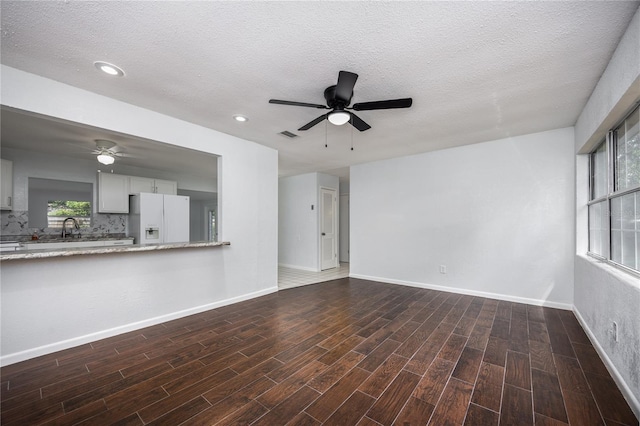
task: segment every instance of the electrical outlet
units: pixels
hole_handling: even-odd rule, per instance
[[[613,321],[612,324],[612,331],[613,337],[615,342],[618,342],[618,325],[616,321]]]
[[[445,274],[447,273],[447,269],[446,265],[440,265],[440,272],[441,274]]]

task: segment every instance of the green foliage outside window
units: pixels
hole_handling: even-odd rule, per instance
[[[48,201],[48,210],[47,214],[48,220],[48,227],[53,228],[62,227],[63,220],[69,217],[75,218],[81,227],[85,228],[90,226],[91,208],[91,202],[87,201],[57,201]]]

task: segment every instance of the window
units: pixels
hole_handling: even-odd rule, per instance
[[[606,139],[590,155],[590,200],[588,208],[589,218],[589,253],[635,271],[640,272],[640,108],[637,107],[621,124],[609,132]]]
[[[91,220],[91,203],[87,201],[79,201],[58,200],[54,201],[48,201],[47,214],[47,228],[62,228],[65,219],[70,217],[76,219],[77,222],[80,228],[89,228]],[[68,225],[73,227],[73,224]]]

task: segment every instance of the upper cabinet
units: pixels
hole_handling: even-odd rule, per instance
[[[98,213],[129,213],[129,176],[106,173],[98,173]]]
[[[151,193],[155,192],[154,190],[155,184],[155,180],[152,178],[129,176],[129,194],[135,194],[143,192],[146,193]]]
[[[173,181],[162,180],[156,179],[155,182],[155,192],[159,194],[177,195],[177,182]]]
[[[131,194],[135,194],[143,192],[148,193],[153,193],[173,195],[177,195],[177,182],[150,178],[130,176],[129,193]]]
[[[98,173],[98,213],[129,213],[129,195],[143,192],[150,193],[177,195],[177,182],[143,177],[120,175],[108,173]]]
[[[13,162],[8,160],[2,159],[0,166],[0,198],[1,196],[0,209],[3,210],[13,210]]]

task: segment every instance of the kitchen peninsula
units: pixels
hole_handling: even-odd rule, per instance
[[[38,259],[87,255],[95,255],[116,253],[141,252],[190,248],[195,248],[216,247],[230,245],[230,242],[199,241],[197,242],[173,243],[150,244],[140,245],[133,244],[118,246],[102,246],[55,249],[44,249],[24,251],[16,251],[0,254],[0,261]]]

